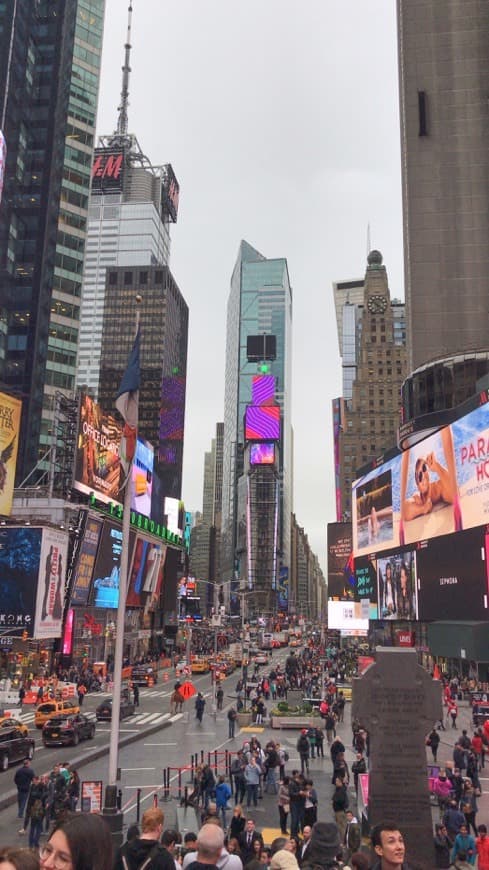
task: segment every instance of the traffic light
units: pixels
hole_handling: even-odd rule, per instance
[[[22,640],[25,641],[28,639],[28,632],[27,630],[23,630],[22,635]]]

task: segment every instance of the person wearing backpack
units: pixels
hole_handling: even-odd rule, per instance
[[[42,826],[46,811],[47,788],[40,776],[34,776],[26,805],[25,812],[23,832],[26,831],[30,822],[28,847],[38,850],[42,830]]]
[[[229,739],[233,739],[235,735],[235,725],[237,717],[237,711],[233,705],[229,710],[227,715],[228,721],[228,735]]]
[[[142,832],[140,836],[126,843],[120,848],[115,861],[114,870],[175,870],[175,862],[169,851],[160,845],[159,841],[163,832],[164,820],[164,814],[160,808],[150,808],[143,815],[141,825]]]

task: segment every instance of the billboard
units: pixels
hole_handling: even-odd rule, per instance
[[[142,607],[147,594],[153,593],[158,583],[159,572],[164,550],[164,545],[151,542],[141,536],[137,536],[134,546],[132,560],[129,575],[128,591],[126,601],[126,607]]]
[[[245,415],[245,441],[274,441],[280,439],[280,405],[264,405],[260,406],[252,405],[247,405]]]
[[[164,217],[169,217],[172,222],[176,224],[178,212],[180,187],[171,164],[167,164],[163,167],[161,192],[162,194],[162,213]]]
[[[121,503],[120,486],[124,478],[119,456],[119,447],[123,428],[112,415],[106,414],[98,403],[85,394],[81,394],[79,414],[74,477],[74,488],[87,495],[94,492],[101,501]]]
[[[103,148],[95,148],[94,153],[91,175],[91,190],[96,192],[111,193],[118,193],[122,191],[124,179],[125,155],[123,149]]]
[[[375,469],[371,470],[353,483],[352,493],[353,525],[354,556],[379,553],[489,523],[489,405],[485,402],[469,413]]]
[[[0,514],[4,516],[10,516],[12,508],[13,491],[14,487],[22,405],[22,401],[4,393],[0,393]]]
[[[50,528],[44,528],[42,538],[39,569],[39,580],[37,586],[36,611],[34,634],[35,639],[57,638],[61,637],[62,629],[66,570],[68,547],[68,534],[62,530]]]
[[[354,599],[355,591],[355,578],[352,547],[352,528],[351,523],[336,522],[327,524],[328,566],[328,598]]]
[[[279,568],[277,607],[281,612],[288,612],[289,584],[289,570],[287,566],[283,566]]]
[[[89,595],[102,524],[102,520],[95,517],[88,517],[86,523],[83,540],[80,547],[79,557],[75,571],[72,588],[70,605],[87,606]]]
[[[8,526],[0,528],[0,629],[16,628],[29,631],[29,637],[33,637],[36,602],[36,595],[39,573],[42,536],[42,528]]]
[[[0,203],[2,199],[2,195],[4,180],[5,169],[7,153],[6,142],[5,137],[1,129],[0,131]]]
[[[257,406],[264,405],[271,405],[275,403],[275,376],[271,375],[255,375],[252,379],[252,404]]]
[[[93,575],[91,603],[97,607],[112,608],[118,608],[120,576],[120,565],[122,546],[122,528],[109,520],[104,520]]]
[[[358,602],[328,600],[328,629],[351,631],[359,631],[367,633],[369,625],[369,620],[362,618],[362,605]]]
[[[166,516],[166,528],[174,534],[181,537],[183,534],[183,530],[185,522],[185,513],[183,501],[175,498],[166,497],[164,503],[164,512]]]
[[[132,480],[131,509],[136,511],[144,516],[151,517],[151,512],[154,466],[154,451],[152,445],[138,437],[135,456],[132,467]]]
[[[275,444],[272,442],[263,442],[259,443],[252,443],[250,446],[250,466],[261,465],[274,465],[275,461]]]

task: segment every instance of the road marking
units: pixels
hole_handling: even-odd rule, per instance
[[[144,767],[142,768],[121,768],[122,772],[128,772],[137,771],[142,770],[140,771],[147,770],[154,770],[157,768],[151,767]]]
[[[145,743],[142,745],[147,746],[164,746],[162,747],[176,746],[179,744],[175,743]]]

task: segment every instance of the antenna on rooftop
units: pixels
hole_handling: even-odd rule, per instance
[[[125,49],[124,66],[122,68],[123,75],[122,80],[121,100],[118,111],[117,135],[122,138],[126,138],[128,133],[129,78],[131,70],[130,63],[131,40],[132,0],[130,1],[128,9],[128,22],[126,42],[124,47]]]

